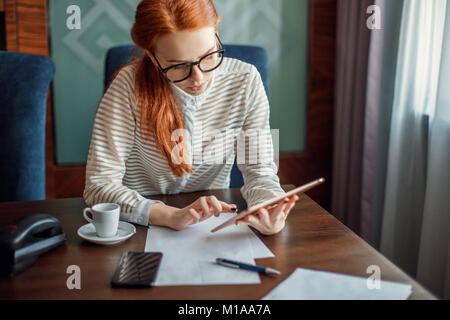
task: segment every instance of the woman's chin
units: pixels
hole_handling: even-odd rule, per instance
[[[188,89],[184,89],[185,92],[193,96],[195,96],[199,95],[204,92],[204,90],[198,91],[196,91]]]
[[[199,95],[205,91],[207,87],[207,83],[205,83],[198,87],[185,87],[183,90],[189,94],[195,96]]]

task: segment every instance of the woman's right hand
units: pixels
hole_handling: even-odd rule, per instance
[[[182,230],[189,226],[189,225],[197,223],[203,220],[207,219],[213,215],[217,216],[221,213],[226,212],[236,212],[238,207],[234,204],[229,204],[225,202],[218,200],[215,196],[204,196],[200,197],[195,201],[191,204],[183,208],[174,211],[171,217],[171,222],[169,226],[173,229],[178,230]]]

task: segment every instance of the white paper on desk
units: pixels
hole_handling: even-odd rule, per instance
[[[411,285],[387,281],[380,281],[380,289],[369,289],[367,285],[367,278],[363,278],[334,273],[297,268],[291,275],[268,294],[261,299],[266,300],[406,300],[411,293]]]
[[[224,229],[216,233],[209,232],[213,227],[228,219],[232,214],[223,213],[218,217],[212,217],[200,223],[191,226],[181,231],[176,231],[163,227],[150,226],[148,230],[145,251],[158,251],[163,253],[163,257],[155,283],[156,286],[169,285],[229,284],[247,283],[260,283],[259,273],[238,269],[229,268],[215,264],[216,258],[220,257],[254,264],[254,256],[261,257],[274,256],[247,226],[240,226]]]
[[[267,258],[273,257],[275,256],[272,252],[248,227],[245,227],[253,234],[251,235],[250,236],[250,241],[254,259]],[[217,233],[221,231],[222,230],[215,232]]]

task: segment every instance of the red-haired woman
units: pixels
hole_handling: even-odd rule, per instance
[[[131,35],[135,44],[145,52],[143,57],[124,67],[114,77],[100,103],[96,116],[87,163],[86,180],[84,199],[89,206],[103,202],[113,202],[121,205],[121,219],[143,225],[153,224],[181,230],[192,224],[221,213],[236,210],[236,206],[219,200],[214,196],[200,197],[190,205],[183,208],[177,208],[143,197],[158,194],[172,194],[202,190],[228,188],[231,171],[235,154],[234,142],[218,145],[223,148],[223,163],[194,158],[196,148],[205,149],[205,139],[221,133],[261,129],[269,129],[269,103],[259,74],[255,66],[230,58],[224,58],[224,52],[217,30],[220,19],[211,0],[144,0],[138,5]],[[245,181],[241,191],[249,206],[285,194],[279,183],[276,164],[271,160],[238,164]],[[238,222],[252,226],[264,234],[275,234],[285,226],[285,218],[298,199],[294,196],[285,199],[274,208],[259,210],[258,215],[250,215]]]

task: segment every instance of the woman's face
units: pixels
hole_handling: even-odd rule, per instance
[[[191,62],[196,62],[201,58],[207,54],[218,49],[215,33],[215,29],[211,27],[207,27],[194,31],[180,31],[162,37],[156,42],[155,55],[163,69],[180,63]],[[189,78],[184,81],[173,83],[187,93],[193,95],[198,95],[205,91],[212,76],[212,72],[202,72],[197,65],[192,67],[192,72]]]

